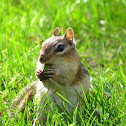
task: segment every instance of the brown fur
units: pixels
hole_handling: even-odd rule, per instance
[[[80,63],[80,65],[74,80],[73,82],[73,86],[74,84],[78,84],[78,82],[81,82],[82,78],[85,77],[86,73],[89,77],[89,73],[82,63]]]

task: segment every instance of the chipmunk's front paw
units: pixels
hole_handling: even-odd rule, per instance
[[[36,70],[36,74],[37,78],[41,81],[45,81],[48,80],[48,79],[53,77],[54,76],[56,72],[54,67],[52,66],[48,66],[50,67],[46,69],[46,67],[42,72],[41,70],[37,71]]]

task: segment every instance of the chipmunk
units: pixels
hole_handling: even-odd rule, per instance
[[[68,28],[65,33],[64,35],[58,35],[59,33],[59,28],[57,28],[53,31],[53,35],[50,38],[43,42],[41,47],[40,54],[37,65],[36,75],[39,80],[38,82],[34,82],[31,86],[32,87],[25,88],[27,89],[24,94],[26,96],[22,98],[23,95],[19,98],[15,100],[15,103],[18,104],[18,108],[22,109],[24,107],[25,99],[31,99],[31,98],[35,93],[35,98],[37,101],[39,108],[38,117],[41,123],[41,120],[46,120],[46,116],[43,112],[42,108],[41,107],[43,104],[44,97],[47,93],[49,98],[53,103],[55,107],[57,103],[60,106],[62,106],[62,100],[60,96],[57,94],[60,94],[68,100],[74,107],[76,106],[78,102],[77,93],[84,99],[84,95],[82,89],[82,87],[86,94],[87,91],[88,93],[90,83],[90,79],[89,74],[87,70],[83,64],[81,62],[80,57],[76,48],[76,44],[74,38],[74,34],[72,28]],[[73,109],[68,105],[67,108],[72,112]]]

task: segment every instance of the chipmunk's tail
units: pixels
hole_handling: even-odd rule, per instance
[[[28,104],[33,98],[33,97],[36,93],[36,84],[39,82],[36,81],[32,82],[32,83],[28,85],[24,88],[23,89],[20,93],[17,98],[15,98],[12,102],[11,108],[15,110],[19,110],[23,112],[25,108],[25,104],[27,103]]]

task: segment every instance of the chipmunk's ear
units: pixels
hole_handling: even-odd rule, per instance
[[[59,27],[58,27],[53,31],[53,35],[56,36],[58,35],[59,31]]]
[[[72,41],[74,36],[74,32],[73,32],[72,28],[68,28],[65,33],[64,38],[65,36],[68,40]]]

